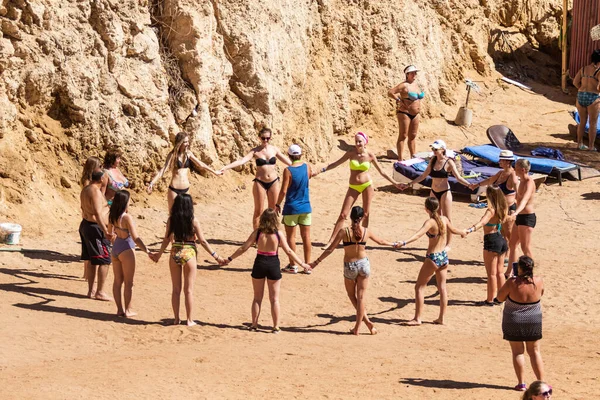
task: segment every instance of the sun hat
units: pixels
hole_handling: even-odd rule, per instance
[[[409,66],[405,67],[404,72],[406,74],[412,72],[417,72],[419,71],[416,66],[412,65],[407,65]]]
[[[499,160],[505,160],[514,161],[514,155],[512,151],[508,150],[502,150],[499,155]]]
[[[429,146],[433,149],[447,149],[446,144],[443,140],[439,139],[435,141]]]
[[[288,154],[291,155],[295,156],[303,154],[300,146],[296,144],[292,144],[289,148],[288,150]]]

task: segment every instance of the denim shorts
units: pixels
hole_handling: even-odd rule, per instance
[[[355,281],[359,275],[368,278],[370,275],[370,264],[369,259],[366,257],[353,262],[344,262],[344,277],[351,280]]]

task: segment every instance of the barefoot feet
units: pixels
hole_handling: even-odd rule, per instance
[[[112,298],[105,293],[101,292],[97,292],[94,297],[96,300],[105,301],[112,301]]]
[[[197,325],[197,323],[192,320],[187,320],[186,323],[187,326],[189,327]]]
[[[404,325],[409,326],[418,326],[422,324],[422,322],[420,320],[414,319],[409,321]]]
[[[434,319],[433,323],[439,325],[444,325],[444,321],[443,318],[439,318],[435,320]]]

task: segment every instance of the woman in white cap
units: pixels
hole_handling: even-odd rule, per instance
[[[225,166],[218,172],[223,173],[227,170],[238,167],[245,164],[254,158],[256,163],[256,174],[253,187],[254,208],[253,219],[253,228],[258,229],[259,221],[261,215],[265,209],[264,202],[266,197],[268,204],[268,208],[275,209],[276,202],[279,194],[280,185],[275,164],[278,159],[289,167],[292,163],[281,151],[278,147],[268,144],[272,137],[272,130],[264,126],[259,132],[259,137],[262,143],[254,148],[241,159]]]
[[[358,132],[355,136],[355,148],[348,151],[338,160],[322,168],[321,172],[333,169],[348,160],[350,171],[349,188],[347,191],[343,202],[342,209],[330,238],[324,247],[327,248],[333,242],[348,216],[352,207],[360,194],[362,195],[364,214],[362,221],[363,227],[368,227],[370,205],[374,194],[374,190],[369,172],[368,172],[372,164],[382,176],[400,190],[401,184],[395,182],[391,177],[382,170],[378,163],[376,156],[365,149],[368,142],[368,136],[362,132]]]
[[[509,150],[501,150],[499,157],[499,165],[503,169],[493,176],[486,179],[478,183],[471,184],[470,188],[474,190],[481,186],[493,185],[498,187],[504,195],[508,208],[508,215],[512,215],[516,210],[516,193],[519,182],[513,167],[513,163],[515,159],[513,152]],[[510,240],[510,236],[514,223],[513,219],[509,219],[505,223],[503,232],[507,240]],[[508,265],[508,259],[505,259],[505,264]]]
[[[416,152],[416,145],[415,141],[418,131],[420,121],[419,116],[421,108],[421,100],[425,97],[425,92],[421,90],[419,86],[416,82],[416,78],[418,70],[414,65],[409,65],[404,70],[406,80],[388,91],[388,96],[396,101],[396,111],[399,127],[399,134],[397,142],[397,156],[399,161],[403,160],[404,141],[408,138],[408,147],[411,159]]]
[[[402,189],[422,181],[428,176],[432,177],[431,190],[431,196],[435,197],[439,202],[441,207],[441,215],[446,217],[450,221],[452,221],[452,195],[448,181],[449,174],[454,175],[458,182],[467,187],[471,184],[459,174],[453,159],[447,156],[446,151],[446,143],[439,138],[430,145],[433,152],[433,156],[430,160],[426,169],[420,176],[414,179],[408,184],[401,184]],[[447,235],[446,251],[450,251],[450,245],[452,234]]]
[[[277,213],[282,213],[283,217],[282,221],[285,227],[287,242],[294,253],[296,252],[296,226],[300,227],[300,234],[302,239],[305,263],[310,263],[311,253],[312,248],[310,236],[311,216],[312,209],[310,201],[309,184],[309,179],[319,174],[318,171],[313,171],[310,165],[301,160],[302,154],[302,148],[298,145],[294,144],[289,147],[288,154],[293,164],[286,168],[283,173],[282,184],[276,206]],[[298,267],[295,263],[292,257],[289,257],[289,264],[281,271],[296,274],[298,271]],[[285,203],[282,211],[281,205],[285,198]],[[305,272],[309,273],[311,271],[307,270]]]

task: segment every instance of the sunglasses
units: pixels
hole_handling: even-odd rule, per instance
[[[271,137],[270,136],[268,137],[261,137],[259,138],[263,141],[270,141]]]
[[[551,387],[548,391],[542,392],[537,395],[545,397],[550,397],[552,394],[552,390]]]

